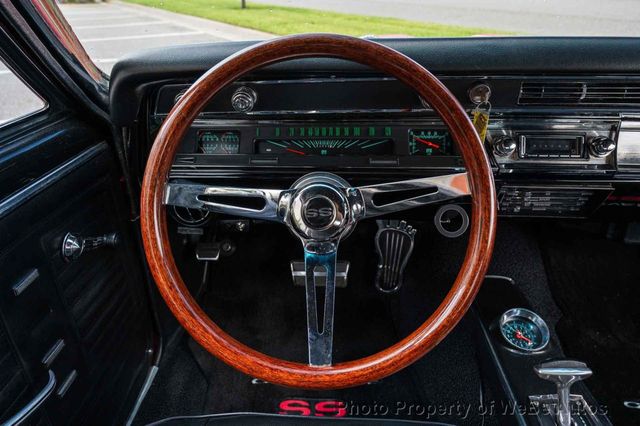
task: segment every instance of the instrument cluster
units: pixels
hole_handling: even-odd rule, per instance
[[[184,138],[175,165],[256,167],[312,167],[331,170],[349,168],[428,169],[458,169],[463,166],[457,147],[445,125],[436,118],[408,119],[401,120],[334,120],[197,120]],[[548,170],[561,170],[565,172],[590,170],[605,172],[615,170],[614,154],[617,122],[613,120],[542,121],[533,119],[497,120],[490,124],[485,145],[490,156],[500,170],[534,170],[538,173]]]
[[[376,159],[406,157],[456,157],[456,151],[451,136],[444,126],[435,124],[427,127],[411,124],[331,122],[297,123],[276,123],[260,125],[253,124],[229,123],[222,124],[216,123],[196,123],[183,142],[181,154],[198,154],[210,156],[227,156],[250,155],[256,158],[262,157],[271,158],[289,157],[294,158],[301,164],[319,157],[339,157],[343,159],[353,157]]]

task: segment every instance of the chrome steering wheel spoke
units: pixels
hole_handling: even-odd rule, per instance
[[[466,172],[454,174],[395,182],[353,188],[361,194],[364,210],[362,214],[363,218],[379,216],[385,214],[401,211],[429,204],[453,199],[471,194]]]
[[[301,240],[304,249],[305,267],[305,283],[309,366],[332,366],[337,249],[341,239],[347,236],[361,219],[409,209],[423,205],[452,199],[471,194],[466,173],[358,187],[351,187],[344,179],[329,173],[315,172],[303,176],[287,190],[258,189],[211,186],[185,180],[175,180],[167,183],[163,204],[203,210],[249,218],[282,222]],[[324,302],[321,306],[322,318],[319,318],[316,272],[325,272]]]
[[[333,330],[334,318],[337,246],[337,242],[307,242],[304,247],[305,265],[305,282],[308,340],[308,358],[310,366],[330,366],[332,362]],[[318,317],[317,288],[315,274],[319,267],[326,273],[322,322]]]
[[[164,198],[164,204],[169,205],[188,208],[206,210],[213,212],[245,217],[249,218],[281,222],[287,209],[287,204],[289,197],[289,191],[266,189],[240,188],[211,186],[184,180],[178,180],[167,183]]]

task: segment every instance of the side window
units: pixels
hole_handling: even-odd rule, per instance
[[[46,102],[32,91],[23,81],[14,74],[12,70],[5,66],[3,62],[0,62],[0,126],[6,123],[20,118],[43,109],[46,107]]]

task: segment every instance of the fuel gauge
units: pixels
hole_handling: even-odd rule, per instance
[[[448,132],[444,130],[430,129],[411,129],[409,132],[409,154],[413,156],[445,156],[452,155],[452,143],[451,138]]]

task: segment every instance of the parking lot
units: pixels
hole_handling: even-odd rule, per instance
[[[113,1],[108,3],[82,4],[61,4],[60,8],[74,30],[90,56],[102,70],[108,73],[119,58],[130,53],[144,49],[180,44],[210,42],[230,40],[248,40],[263,39],[271,35],[252,30],[240,28],[199,18],[191,17],[155,9]],[[5,67],[0,64],[0,89],[3,99],[0,103],[0,123],[38,109],[42,106],[42,101],[35,96]]]
[[[108,73],[117,59],[129,53],[143,49],[161,47],[171,45],[231,40],[249,40],[262,39],[270,35],[261,32],[236,27],[203,19],[135,5],[115,2],[92,4],[65,4],[60,6],[64,14],[89,54],[102,70]]]

